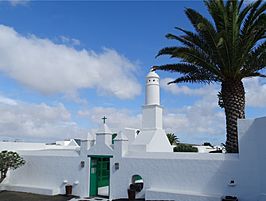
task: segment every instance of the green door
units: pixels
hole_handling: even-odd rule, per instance
[[[98,194],[98,188],[101,187],[109,186],[110,174],[110,156],[93,156],[92,158],[91,156],[90,175],[90,196],[97,196]]]
[[[97,179],[97,158],[91,158],[90,174],[90,196],[96,196],[98,192]]]
[[[108,158],[98,158],[97,164],[97,168],[98,186],[99,187],[109,186],[109,182],[110,168],[110,159]]]

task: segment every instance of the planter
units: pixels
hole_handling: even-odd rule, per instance
[[[136,191],[131,189],[128,189],[128,199],[131,200],[135,200]]]
[[[65,187],[65,191],[67,196],[72,195],[72,185],[66,185]]]

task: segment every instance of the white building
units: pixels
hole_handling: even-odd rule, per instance
[[[8,176],[0,188],[4,189],[54,195],[65,193],[65,185],[73,185],[73,194],[81,196],[91,196],[108,194],[110,199],[126,198],[129,186],[134,180],[142,178],[143,184],[143,189],[137,193],[137,198],[144,198],[148,200],[204,201],[220,201],[222,196],[229,195],[236,196],[242,201],[266,201],[266,174],[264,170],[266,166],[266,155],[264,149],[266,142],[266,117],[252,120],[239,120],[239,154],[207,153],[174,153],[163,130],[162,119],[162,108],[160,104],[159,76],[154,72],[150,72],[147,77],[146,84],[146,100],[143,109],[142,129],[125,129],[112,140],[112,133],[105,122],[96,134],[96,139],[82,140],[79,147],[74,141],[68,142],[59,142],[55,145],[51,145],[16,142],[0,142],[0,150],[14,150],[20,153],[26,161],[26,165],[14,171],[10,171]]]

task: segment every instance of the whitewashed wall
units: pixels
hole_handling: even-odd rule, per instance
[[[266,117],[253,120],[243,120],[239,121],[239,154],[211,154],[189,153],[141,153],[133,152],[125,153],[126,147],[120,149],[116,146],[128,146],[128,141],[116,141],[114,154],[114,158],[111,161],[111,181],[110,198],[114,199],[127,197],[127,189],[130,183],[131,177],[136,174],[140,175],[144,181],[144,189],[136,196],[152,199],[187,201],[220,201],[220,197],[224,195],[236,195],[242,201],[266,201],[266,153],[265,149],[266,145]],[[5,182],[6,186],[10,186],[18,190],[48,194],[44,189],[53,189],[53,194],[65,192],[65,187],[64,180],[68,180],[68,184],[73,184],[79,180],[79,184],[73,186],[73,194],[81,196],[88,196],[89,192],[89,160],[86,149],[82,149],[82,154],[75,150],[59,150],[27,151],[19,151],[27,162],[25,166],[18,169],[12,172]],[[81,160],[85,160],[85,167],[81,169],[80,164]],[[119,170],[116,171],[113,164],[119,162]],[[231,180],[234,180],[236,185],[232,186],[228,185]]]
[[[0,151],[6,150],[10,151],[25,150],[36,150],[45,149],[46,146],[45,143],[36,143],[20,142],[0,142]]]
[[[144,179],[144,189],[138,195],[138,197],[145,197],[149,199],[175,199],[181,201],[192,200],[193,195],[198,196],[197,200],[214,200],[213,198],[217,198],[216,200],[220,200],[221,196],[228,195],[235,195],[242,201],[266,201],[266,153],[265,149],[266,145],[266,117],[253,120],[241,120],[239,123],[240,154],[218,154],[182,153],[128,153],[125,157],[115,156],[112,163],[119,162],[119,170],[116,170],[112,167],[113,174],[111,176],[111,198],[123,198],[127,197],[127,191],[132,175],[138,174]],[[157,197],[153,197],[153,190],[162,192],[163,197],[158,197],[160,194],[156,194]],[[228,185],[232,179],[237,184],[233,186]],[[171,191],[180,197],[170,196]],[[192,195],[188,197],[180,195]],[[211,199],[205,199],[210,195]],[[168,192],[168,194],[163,194],[163,192]]]
[[[65,185],[68,184],[73,185],[73,195],[88,196],[89,186],[89,165],[90,161],[86,153],[80,153],[74,150],[43,150],[41,151],[18,151],[20,155],[22,155],[26,162],[26,164],[18,169],[13,171],[10,171],[8,177],[4,182],[2,189],[19,191],[36,193],[43,194],[65,194]],[[85,165],[82,169],[81,165],[81,161],[85,161]],[[68,183],[64,183],[65,180]]]

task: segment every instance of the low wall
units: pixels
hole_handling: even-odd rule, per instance
[[[206,197],[211,196],[219,198],[226,195],[236,196],[242,201],[252,201],[265,200],[266,184],[266,154],[263,150],[266,144],[266,117],[253,120],[243,120],[239,121],[239,140],[240,154],[223,154],[215,153],[211,154],[191,153],[129,153],[123,157],[116,155],[113,160],[111,180],[111,198],[114,199],[127,197],[127,189],[133,175],[140,175],[144,181],[144,189],[136,196],[144,198],[145,194],[148,189],[159,189],[163,192],[167,192],[186,195],[198,196],[200,200],[206,200]],[[165,197],[160,199],[170,200],[173,196],[167,197],[167,193],[165,193]],[[119,163],[119,169],[115,171],[114,163]],[[175,200],[182,201],[186,201],[181,198]],[[229,184],[233,180],[235,184]],[[201,195],[205,195],[201,199]]]
[[[65,194],[65,185],[68,184],[73,185],[73,194],[75,195],[88,196],[89,170],[89,159],[86,158],[85,154],[83,158],[77,151],[63,150],[52,150],[50,151],[19,151],[19,154],[26,160],[26,164],[18,169],[9,171],[9,175],[4,182],[5,189],[16,189],[20,191],[44,194]],[[80,164],[83,159],[85,162],[85,166],[82,168]],[[68,183],[64,183],[65,180]]]
[[[143,178],[144,184],[144,189],[139,193],[138,197],[144,197],[145,191],[151,188],[156,189],[160,189],[163,191],[168,191],[185,192],[189,191],[198,194],[216,194],[220,196],[233,193],[233,189],[238,187],[228,187],[229,182],[233,179],[237,181],[240,179],[236,173],[228,170],[232,169],[236,169],[239,164],[238,155],[234,155],[216,154],[210,158],[204,154],[191,153],[185,154],[172,153],[165,154],[165,158],[161,157],[164,155],[159,156],[151,153],[152,154],[144,154],[142,157],[133,155],[124,157],[119,161],[114,158],[114,162],[119,162],[119,170],[113,170],[113,174],[111,178],[111,186],[112,198],[123,198],[127,197],[127,189],[133,175],[139,175]]]

